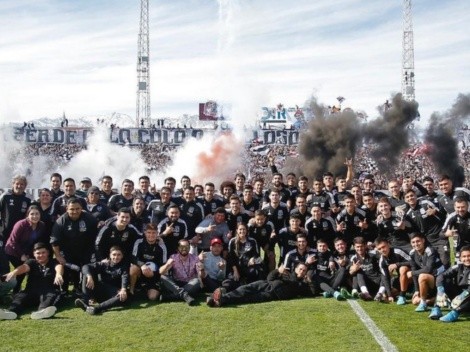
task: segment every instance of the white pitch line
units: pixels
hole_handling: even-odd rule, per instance
[[[353,300],[348,300],[348,302],[356,314],[364,324],[377,342],[382,348],[383,351],[390,352],[399,352],[395,345],[390,341],[369,316],[360,305],[360,304]]]

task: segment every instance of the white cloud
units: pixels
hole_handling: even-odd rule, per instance
[[[332,104],[338,95],[346,97],[345,106],[366,110],[370,116],[375,116],[375,107],[400,89],[402,24],[401,2],[348,0],[300,0],[293,2],[278,0],[265,1],[232,0],[231,17],[221,25],[217,0],[151,1],[150,37],[151,57],[151,92],[152,112],[155,117],[197,112],[197,103],[211,98],[241,104],[245,101],[248,107],[283,102],[287,104],[302,104],[314,90],[323,103]],[[71,117],[98,114],[111,114],[116,111],[135,116],[137,36],[139,25],[139,1],[121,0],[93,2],[87,1],[46,0],[14,2],[3,0],[0,5],[0,119],[4,121],[33,119],[39,117],[61,115],[64,109]],[[459,92],[466,92],[470,74],[470,45],[466,27],[470,19],[470,5],[456,0],[442,1],[421,0],[413,2],[416,80],[416,95],[422,116],[429,116],[432,111],[448,109]],[[222,51],[218,51],[218,44],[225,41]],[[224,0],[225,7],[231,1]]]

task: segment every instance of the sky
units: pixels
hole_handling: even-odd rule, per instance
[[[402,0],[294,0],[150,0],[150,82],[152,118],[176,117],[182,114],[197,114],[199,101],[215,100],[235,107],[231,113],[248,121],[255,118],[262,106],[274,106],[281,102],[287,106],[303,105],[313,95],[326,105],[334,105],[338,96],[346,97],[342,106],[364,111],[372,118],[378,115],[376,107],[401,89],[402,31]],[[0,122],[22,122],[44,117],[59,117],[64,113],[73,118],[88,116],[110,116],[115,112],[135,116],[137,77],[136,70],[140,4],[139,0],[24,0],[20,1],[0,0]],[[470,2],[462,0],[415,0],[413,4],[413,12],[416,94],[423,122],[434,111],[443,112],[450,107],[459,93],[468,93],[470,78],[470,38],[467,27],[470,22]]]

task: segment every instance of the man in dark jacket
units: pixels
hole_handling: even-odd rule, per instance
[[[270,272],[266,280],[262,280],[238,287],[236,290],[226,293],[223,288],[217,288],[207,302],[208,306],[213,307],[218,307],[229,304],[250,303],[264,302],[276,300],[286,300],[294,298],[300,295],[313,295],[306,281],[307,265],[303,263],[299,263],[296,267],[293,273],[287,272],[282,274],[276,269]]]

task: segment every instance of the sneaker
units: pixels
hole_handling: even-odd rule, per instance
[[[345,299],[350,299],[354,297],[348,292],[349,291],[345,288],[341,288],[340,293]]]
[[[359,292],[355,289],[353,289],[351,293],[351,295],[353,299],[357,299],[360,298]]]
[[[31,319],[35,320],[44,319],[50,318],[56,314],[57,308],[54,306],[50,306],[43,309],[32,313],[31,315]]]
[[[339,291],[335,291],[334,294],[334,298],[339,301],[345,300],[345,298]]]
[[[433,307],[429,316],[427,317],[433,320],[438,320],[441,316],[442,318],[442,313],[440,308],[436,306],[434,307]]]
[[[459,314],[457,311],[453,310],[438,319],[443,322],[454,322],[458,320]]]
[[[383,294],[381,293],[377,293],[374,298],[374,301],[379,302],[384,302],[385,299]]]
[[[0,309],[0,320],[14,320],[17,318],[17,314],[14,312],[7,310]]]
[[[323,292],[323,294],[322,294],[324,298],[330,298],[334,296],[329,292],[325,292],[327,291]]]
[[[461,294],[457,295],[451,302],[451,308],[454,309],[455,309],[460,306],[463,301],[469,296],[469,291],[465,290],[463,290]]]
[[[80,308],[84,311],[86,311],[86,310],[88,306],[82,299],[76,299],[75,302],[75,306]]]
[[[190,306],[192,306],[196,304],[196,303],[195,299],[188,294],[189,293],[184,293],[183,298],[186,303]]]
[[[397,301],[397,303],[395,304],[400,305],[404,305],[406,304],[406,300],[405,296],[398,296]]]
[[[86,311],[87,314],[92,315],[96,315],[97,313],[97,311],[95,307],[87,306]]]
[[[416,307],[415,312],[423,312],[427,311],[427,304],[422,302]]]
[[[365,301],[372,301],[373,299],[371,295],[370,296],[369,292],[361,292],[359,295],[360,298]]]

